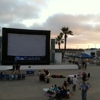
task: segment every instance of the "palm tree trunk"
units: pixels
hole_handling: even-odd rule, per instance
[[[60,43],[58,43],[59,48],[60,50]]]
[[[65,47],[64,48],[66,52],[66,43],[67,35],[65,33]]]

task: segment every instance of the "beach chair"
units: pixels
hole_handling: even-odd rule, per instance
[[[17,79],[20,80],[21,78],[21,74],[18,74]]]
[[[10,80],[10,75],[9,74],[5,74],[7,75],[5,76],[6,80]]]
[[[22,74],[22,79],[25,79],[26,75],[24,74]]]

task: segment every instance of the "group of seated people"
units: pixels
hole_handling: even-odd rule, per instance
[[[25,78],[26,75],[24,74],[12,74],[14,73],[9,74],[5,71],[1,72],[0,73],[0,79],[2,80],[7,79],[5,80],[10,80],[21,79]]]
[[[4,71],[2,72],[0,72],[0,79],[4,79],[4,78],[6,74],[6,72]]]
[[[84,73],[79,72],[78,76],[83,80],[86,80],[90,78],[90,73],[82,72]]]
[[[50,95],[55,94],[55,96],[54,96],[56,99],[61,98],[65,98],[65,97],[69,98],[70,91],[71,90],[67,89],[67,87],[65,80],[62,86],[58,86],[55,84],[54,86],[50,87],[48,91],[46,92],[48,93],[52,94]]]
[[[82,72],[78,72],[80,73],[76,74],[76,77],[82,79],[82,80],[86,80],[90,78],[90,73]],[[67,79],[67,82],[68,84],[72,84],[72,77],[73,79],[74,75],[69,75]]]
[[[45,68],[43,72],[39,71],[38,76],[39,74],[39,79],[40,81],[44,81],[48,83],[49,83],[50,79],[50,72],[46,69]]]

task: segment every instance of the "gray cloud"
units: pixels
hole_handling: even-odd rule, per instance
[[[22,0],[16,0],[18,1],[14,0],[0,0],[0,23],[5,24],[5,23],[14,22],[23,21],[21,20],[39,18],[39,14],[41,11],[41,7],[43,7],[42,3],[43,5],[43,2],[45,6],[46,5],[44,0],[24,0],[26,1]]]
[[[11,23],[6,27],[13,28],[18,28],[23,29],[27,29],[29,28],[25,25],[21,23]]]
[[[78,15],[74,16],[76,15],[59,14],[54,14],[56,15],[51,16],[41,25],[35,24],[34,26],[34,23],[31,27],[32,29],[32,27],[45,30],[51,30],[52,37],[55,38],[61,31],[60,29],[64,26],[69,27],[69,29],[73,31],[74,36],[68,37],[68,45],[83,44],[90,44],[92,43],[99,44],[100,36],[100,24],[98,24],[99,22],[99,18],[97,22],[97,19],[99,17],[96,17],[100,15],[91,15],[93,14],[85,15]],[[91,21],[95,22],[93,23],[95,24],[90,24]]]
[[[29,28],[25,25],[21,23],[10,23],[7,25],[5,25],[2,27],[0,27],[0,37],[2,34],[2,28],[4,27],[7,28],[14,28],[23,29],[27,29]]]

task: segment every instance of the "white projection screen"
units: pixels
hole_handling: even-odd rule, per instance
[[[10,56],[45,56],[46,54],[46,35],[30,35],[26,34],[28,35],[24,34],[14,34],[16,33],[12,34],[14,33],[9,33],[8,36],[8,48],[7,55]]]

